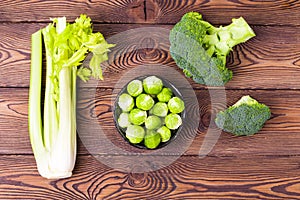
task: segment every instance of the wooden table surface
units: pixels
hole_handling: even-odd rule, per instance
[[[300,1],[289,0],[271,1],[237,0],[217,0],[213,1],[187,0],[162,1],[156,0],[58,0],[1,0],[0,8],[0,199],[137,199],[300,199]],[[77,160],[73,176],[67,179],[49,180],[40,177],[37,171],[29,140],[27,118],[30,63],[30,35],[48,24],[50,17],[66,16],[70,22],[83,13],[91,17],[94,24],[94,30],[103,33],[106,38],[140,28],[170,29],[187,11],[197,11],[202,13],[205,19],[216,25],[230,24],[231,18],[243,16],[258,35],[246,43],[237,46],[230,55],[228,65],[235,75],[225,88],[208,88],[188,80],[194,89],[198,100],[200,116],[198,131],[190,146],[179,158],[168,166],[154,171],[137,173],[115,169],[101,162],[101,157],[113,157],[118,164],[123,164],[126,155],[117,155],[100,152],[100,159],[95,159],[79,139]],[[181,74],[169,54],[167,38],[157,40],[147,33],[142,35],[128,34],[122,45],[112,51],[104,73],[105,81],[99,83],[95,99],[79,98],[78,103],[84,112],[97,113],[93,117],[104,123],[112,119],[112,105],[110,101],[113,91],[113,85],[128,71],[145,64],[161,64],[173,68]],[[213,89],[216,93],[226,91],[226,105],[231,105],[244,95],[248,94],[270,107],[273,116],[259,133],[250,137],[235,137],[223,131],[210,152],[203,158],[199,158],[199,151],[205,139],[211,119],[224,105],[212,109],[209,90]],[[117,135],[113,135],[108,132],[109,138],[113,140],[115,145],[130,149]],[[157,155],[157,162],[171,155]],[[82,94],[89,91],[88,87],[80,90]]]

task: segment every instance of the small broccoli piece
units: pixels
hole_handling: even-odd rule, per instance
[[[217,126],[225,131],[239,136],[244,135],[252,135],[260,131],[266,121],[271,117],[271,113],[269,107],[257,101],[249,96],[244,96],[232,106],[225,110],[218,113],[216,117],[215,122]]]
[[[195,82],[211,86],[222,86],[230,80],[232,79],[232,71],[226,68],[226,57],[235,45],[246,41],[255,36],[255,34],[245,20],[241,17],[237,19],[232,19],[232,23],[230,25],[223,27],[215,27],[202,19],[202,15],[196,12],[189,12],[182,17],[181,21],[176,24],[170,32],[169,41],[170,39],[170,54],[180,69],[182,69],[187,77],[191,77]]]

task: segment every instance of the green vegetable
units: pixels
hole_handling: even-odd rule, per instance
[[[270,118],[271,114],[269,107],[257,101],[249,96],[244,96],[232,106],[225,110],[218,113],[215,120],[217,126],[227,132],[233,133],[235,135],[252,135],[260,131],[266,121]]]
[[[121,113],[118,119],[118,123],[121,128],[126,128],[131,124],[129,120],[129,114],[127,113]]]
[[[184,102],[178,97],[173,97],[173,99],[172,97],[168,103],[168,107],[171,113],[181,113],[185,108]]]
[[[160,135],[161,136],[161,140],[162,142],[166,142],[169,141],[170,137],[171,137],[171,133],[170,128],[169,130],[166,126],[162,126],[162,127],[157,130],[157,131]]]
[[[170,113],[170,114],[166,116],[165,121],[165,123],[167,127],[168,128],[172,130],[175,130],[179,128],[182,124],[182,120],[180,116],[178,114]]]
[[[160,117],[164,117],[167,116],[169,109],[168,111],[168,107],[166,103],[161,102],[157,102],[152,108],[150,111],[150,114],[155,115]]]
[[[146,129],[150,130],[154,130],[159,128],[160,127],[162,123],[160,118],[154,115],[150,116],[146,119],[145,124]]]
[[[163,83],[162,80],[155,76],[150,76],[146,78],[143,81],[143,85],[144,89],[147,94],[156,95],[160,93],[163,87]]]
[[[143,88],[142,81],[138,80],[134,80],[130,82],[127,86],[127,91],[131,96],[135,97],[139,95],[143,92]]]
[[[127,127],[126,134],[126,138],[133,144],[137,144],[143,141],[145,133],[145,131],[143,127],[136,125],[130,125]]]
[[[146,133],[145,137],[144,138],[144,144],[147,148],[152,149],[154,149],[160,144],[161,140],[160,134],[153,130],[148,130]]]
[[[196,12],[189,12],[182,17],[181,21],[176,24],[171,31],[169,37],[171,45],[170,48],[170,52],[177,65],[181,68],[188,77],[192,77],[195,82],[212,86],[222,86],[232,78],[232,72],[226,68],[226,58],[227,56],[235,45],[245,42],[256,35],[245,20],[241,17],[237,19],[232,19],[232,23],[226,27],[221,26],[217,28],[202,19],[202,15]]]
[[[129,120],[132,124],[137,125],[142,125],[145,121],[147,117],[147,112],[139,109],[138,108],[134,108],[133,111],[132,109],[129,115]]]
[[[38,170],[41,176],[51,179],[70,177],[75,164],[76,154],[76,80],[77,74],[83,81],[87,81],[92,76],[98,79],[103,79],[100,63],[108,59],[107,53],[112,45],[107,43],[101,33],[92,33],[92,27],[91,20],[85,15],[81,15],[73,24],[67,23],[65,17],[52,19],[53,23],[51,23],[46,27],[32,34],[31,61],[29,101],[29,132],[31,144],[37,165]],[[46,58],[46,76],[45,95],[43,112],[41,111],[42,73],[42,63],[43,41],[44,43]],[[93,54],[90,62],[90,68],[79,67],[89,51]]]
[[[155,102],[151,96],[147,94],[140,94],[136,99],[136,106],[141,109],[146,111],[150,110],[153,106]]]
[[[126,93],[124,93],[120,95],[119,98],[118,103],[119,107],[123,110],[122,111],[126,112],[130,112],[134,107],[135,103],[134,105],[134,101],[133,97],[132,97],[128,94]]]
[[[161,102],[167,102],[171,99],[173,94],[172,95],[172,90],[169,88],[163,88],[161,92],[157,95],[158,100]]]
[[[149,76],[142,79],[135,79],[129,82],[126,87],[126,91],[122,93],[116,102],[121,109],[121,114],[118,113],[119,109],[116,109],[118,115],[117,118],[117,125],[123,129],[130,143],[134,144],[141,143],[144,139],[144,146],[150,149],[154,149],[162,142],[166,142],[172,137],[171,129],[176,131],[182,124],[182,120],[179,114],[185,110],[184,102],[178,97],[173,97],[174,95],[171,89],[164,86],[163,81],[159,78],[155,76]],[[143,128],[143,131],[140,129]]]

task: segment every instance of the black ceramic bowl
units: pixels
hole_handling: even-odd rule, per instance
[[[123,128],[118,125],[118,120],[119,116],[122,112],[122,111],[118,104],[118,100],[120,95],[124,93],[128,93],[127,90],[127,86],[131,81],[135,80],[139,80],[143,81],[146,77],[153,76],[155,76],[162,80],[164,87],[167,87],[171,89],[173,94],[173,97],[178,97],[183,100],[183,97],[178,88],[175,87],[172,83],[165,79],[159,76],[155,75],[146,75],[148,76],[143,76],[137,77],[129,81],[128,82],[121,90],[118,94],[116,99],[114,103],[113,112],[113,117],[115,125],[117,129],[120,134],[124,139],[127,142],[131,145],[138,148],[143,149],[149,149],[144,145],[143,140],[141,143],[135,144],[130,143],[128,139],[126,137],[126,128]],[[171,130],[171,138],[166,142],[160,142],[160,144],[154,149],[158,149],[163,147],[171,143],[176,137],[180,132],[184,124],[186,112],[186,109],[179,114],[181,116],[183,124],[176,130]]]

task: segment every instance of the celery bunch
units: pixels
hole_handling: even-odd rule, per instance
[[[77,76],[84,81],[88,81],[90,77],[103,80],[102,73],[100,64],[108,58],[107,54],[110,48],[115,45],[108,44],[101,33],[93,33],[91,19],[85,15],[81,15],[74,23],[68,23],[65,17],[51,19],[54,21],[46,27],[32,34],[31,65],[29,100],[29,131],[30,139],[37,165],[38,170],[41,176],[51,179],[70,177],[75,164],[76,156],[76,82]],[[42,117],[41,108],[42,68],[42,59],[43,41],[44,43],[46,58],[46,83],[45,88],[44,111]],[[89,68],[82,67],[81,64],[90,51],[93,55],[89,64]]]

